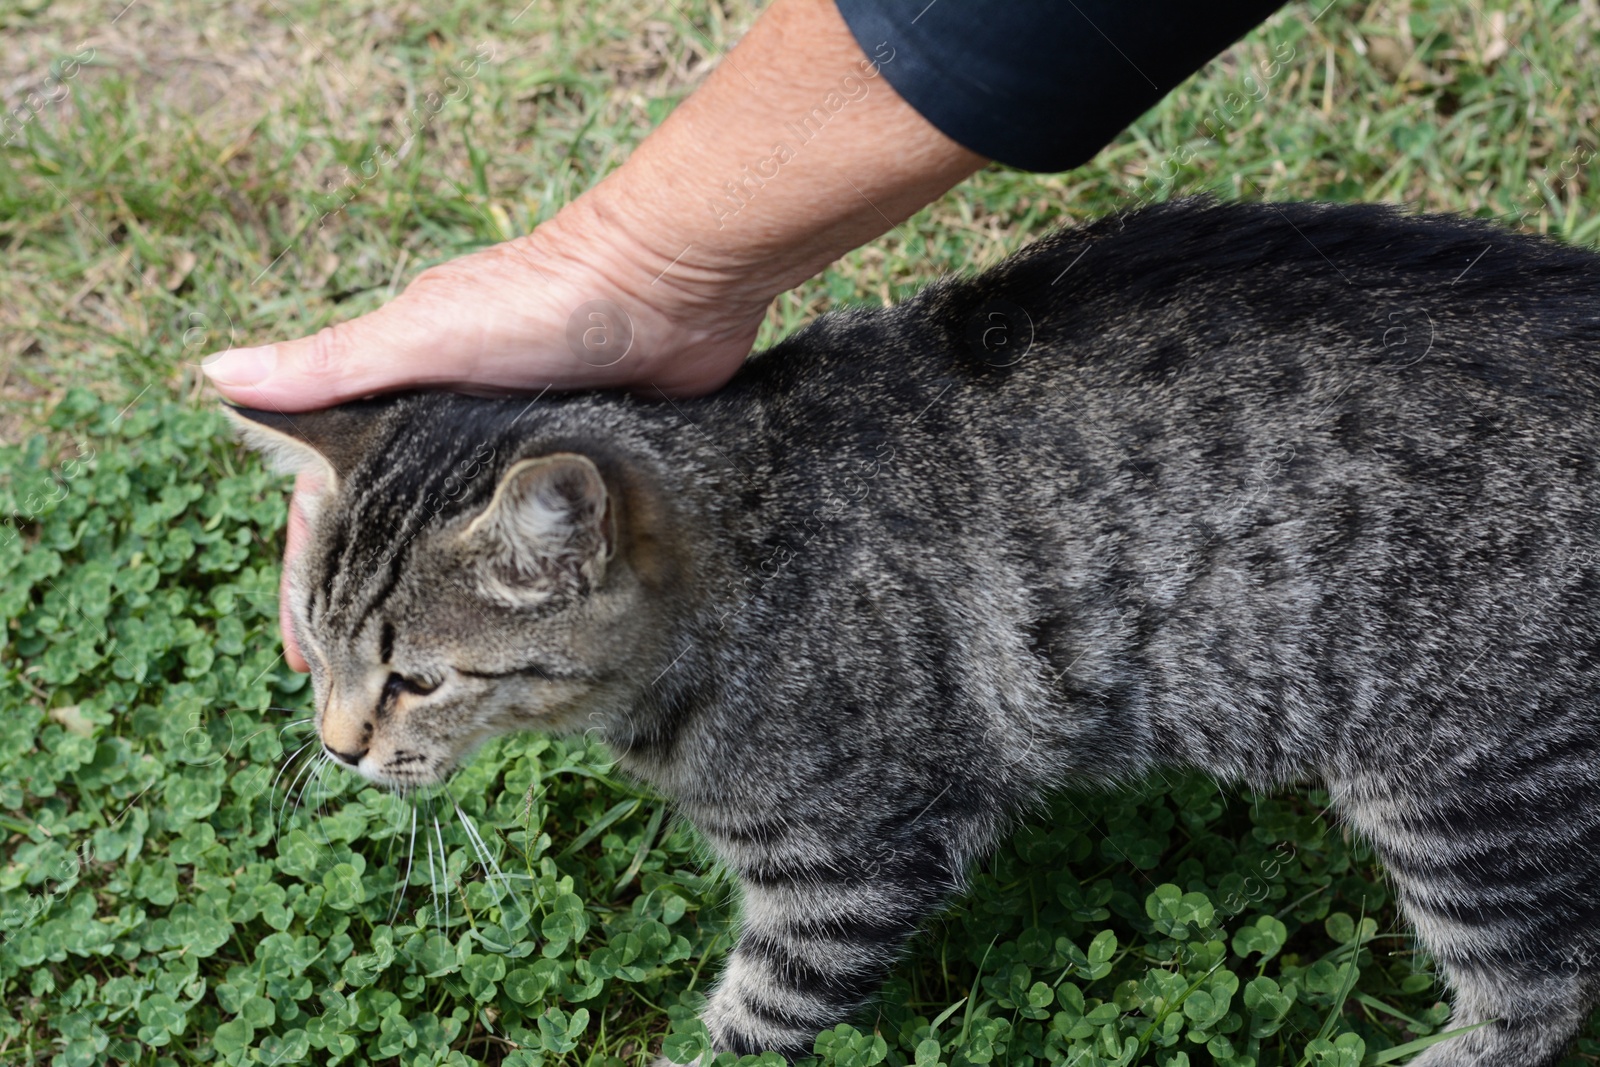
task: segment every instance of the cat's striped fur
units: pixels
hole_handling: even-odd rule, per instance
[[[1384,207],[1184,203],[1152,208],[1051,237],[976,280],[942,282],[897,308],[830,315],[754,360],[718,395],[674,404],[603,394],[497,401],[432,394],[373,400],[319,415],[250,414],[260,436],[315,445],[337,475],[293,578],[296,630],[312,661],[324,741],[372,778],[396,784],[437,780],[485,736],[510,729],[600,730],[628,769],[670,794],[743,880],[743,930],[706,1015],[721,1049],[797,1052],[868,998],[919,921],[961,889],[964,871],[1023,808],[1065,782],[1111,784],[1171,765],[1257,786],[1320,779],[1387,862],[1406,910],[1455,991],[1455,1023],[1496,1022],[1427,1052],[1415,1063],[1523,1067],[1553,1064],[1595,1001],[1600,945],[1600,256],[1458,219],[1406,217]]]

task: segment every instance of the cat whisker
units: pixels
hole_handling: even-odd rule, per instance
[[[405,817],[405,806],[403,794],[398,791],[390,794],[394,799],[397,815],[396,825],[390,836],[389,845],[385,852],[384,867],[389,866],[392,860],[394,849],[400,830],[404,823]]]
[[[445,919],[448,919],[449,897],[449,874],[442,834],[436,808],[431,803],[432,817],[438,842],[442,873],[441,883],[443,888],[444,904],[446,911]],[[440,932],[444,935],[444,927],[442,922]]]
[[[319,770],[316,780],[317,787],[315,821],[317,825],[321,825],[326,816],[329,796],[329,788],[325,774],[328,768],[333,765],[333,759],[324,752],[322,765]],[[332,844],[325,833],[325,843]]]
[[[325,752],[320,752],[311,773],[302,786],[296,805],[297,809],[306,810],[307,795],[317,796],[314,790],[327,766],[328,758]],[[307,832],[309,835],[309,827],[315,825],[319,816],[316,810],[308,811],[307,826]]]
[[[435,865],[432,841],[424,829],[424,841],[427,852],[430,876],[430,893],[432,901],[435,922],[440,922],[440,915],[438,899],[438,891],[439,879],[437,869]],[[443,928],[441,921],[440,928],[442,934]]]
[[[313,750],[302,773],[291,784],[288,794],[288,798],[296,809],[300,808],[303,804],[306,791],[312,779],[320,769],[322,760],[327,757],[318,748]]]
[[[502,911],[502,925],[510,930],[511,924],[503,920],[508,907],[507,900],[518,900],[509,878],[494,859],[473,820],[452,797],[452,803],[484,870],[486,881],[492,884],[498,879],[502,895],[498,898]]]
[[[470,816],[462,809],[458,801],[451,797],[451,803],[474,851],[477,856],[487,878],[491,880],[500,873],[497,864],[489,854],[486,846]]]
[[[407,856],[406,871],[403,879],[397,887],[388,924],[392,926],[398,915],[405,891],[409,888],[410,879],[414,862],[416,827],[416,804],[411,803],[411,825]]]
[[[427,834],[424,824],[423,840],[425,852],[428,863],[429,877],[429,891],[432,904],[432,910],[436,915],[437,909],[437,884],[436,869],[432,852],[431,838]]]
[[[277,835],[281,837],[283,830],[283,824],[290,806],[290,802],[295,793],[295,786],[317,766],[316,757],[314,753],[295,774],[286,790],[281,804],[277,825]]]
[[[303,786],[297,806],[303,808],[307,792],[312,793],[314,806],[309,822],[310,826],[319,826],[324,816],[324,804],[326,797],[326,788],[324,782],[324,774],[333,763],[332,757],[324,751],[319,753],[319,757],[314,770]],[[324,844],[332,844],[324,833]],[[308,826],[308,837],[311,832]]]
[[[270,786],[270,790],[275,790],[282,776],[288,768],[301,753],[314,742],[308,741],[292,753],[284,762],[275,776]]]

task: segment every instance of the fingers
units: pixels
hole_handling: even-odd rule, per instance
[[[309,538],[309,526],[303,510],[303,501],[321,490],[321,479],[311,474],[301,474],[296,479],[295,492],[290,504],[284,561],[280,580],[279,601],[279,615],[286,662],[293,670],[303,673],[309,672],[309,666],[297,643],[290,604],[290,579],[292,562],[304,549]]]
[[[323,407],[409,383],[426,381],[439,366],[441,355],[452,358],[438,334],[441,325],[448,334],[448,324],[419,322],[410,302],[403,297],[365,316],[328,327],[309,337],[252,348],[229,350],[208,358],[201,366],[223,394],[235,403],[275,411],[300,411]]]

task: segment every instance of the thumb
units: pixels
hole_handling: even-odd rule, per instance
[[[442,381],[440,371],[449,368],[451,379],[461,376],[464,353],[456,353],[461,333],[446,329],[438,316],[418,315],[404,293],[398,298],[368,314],[323,329],[309,337],[257,347],[231,349],[205,358],[201,368],[226,398],[242,405],[280,411],[300,411],[321,408],[393,388]]]

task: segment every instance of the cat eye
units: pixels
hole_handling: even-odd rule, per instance
[[[433,692],[439,688],[440,682],[423,679],[409,678],[396,673],[391,673],[385,683],[385,696],[389,697],[402,692],[423,697]]]

